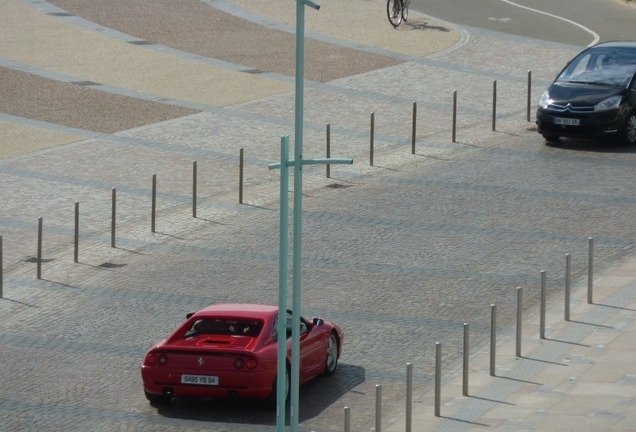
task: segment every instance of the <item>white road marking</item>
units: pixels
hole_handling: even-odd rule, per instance
[[[524,6],[514,3],[508,0],[500,0],[504,2],[520,8],[526,9],[531,11],[549,16],[569,23],[578,27],[591,34],[594,38],[592,42],[588,46],[588,47],[596,44],[600,39],[599,35],[595,33],[595,32],[580,24],[571,20],[555,15],[542,11]]]

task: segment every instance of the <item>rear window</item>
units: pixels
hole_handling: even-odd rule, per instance
[[[185,337],[192,336],[198,334],[228,335],[247,336],[253,337],[259,335],[263,326],[263,322],[258,320],[233,319],[221,318],[205,318],[196,320],[186,333]]]

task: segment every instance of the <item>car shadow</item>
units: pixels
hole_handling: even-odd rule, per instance
[[[554,148],[560,148],[566,150],[573,150],[585,152],[606,153],[622,153],[631,154],[636,153],[636,146],[632,145],[625,145],[617,139],[584,139],[562,138],[557,143],[546,142],[546,146]]]
[[[167,418],[212,422],[257,425],[276,425],[276,419],[275,410],[268,408],[260,400],[234,399],[204,399],[174,398],[167,404],[153,404],[157,409],[158,414]],[[332,376],[320,376],[301,386],[299,395],[300,417],[298,421],[302,422],[314,418],[344,395],[365,381],[365,369],[360,366],[343,363],[339,363],[337,372]],[[289,404],[286,411],[287,422],[289,420]]]

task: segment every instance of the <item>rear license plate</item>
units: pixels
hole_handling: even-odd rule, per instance
[[[187,375],[183,374],[185,375],[181,375],[181,383],[184,384],[210,385],[218,385],[218,376],[213,376],[191,375]]]
[[[553,123],[555,124],[564,125],[575,126],[579,126],[580,124],[580,120],[578,119],[566,118],[562,118],[554,117],[553,119]]]

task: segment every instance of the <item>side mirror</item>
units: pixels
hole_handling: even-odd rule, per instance
[[[316,326],[322,326],[324,324],[324,320],[319,318],[314,318],[313,320],[313,324]]]
[[[190,314],[189,312],[186,316],[186,319],[192,318],[190,317],[194,315],[194,314],[192,311]]]

